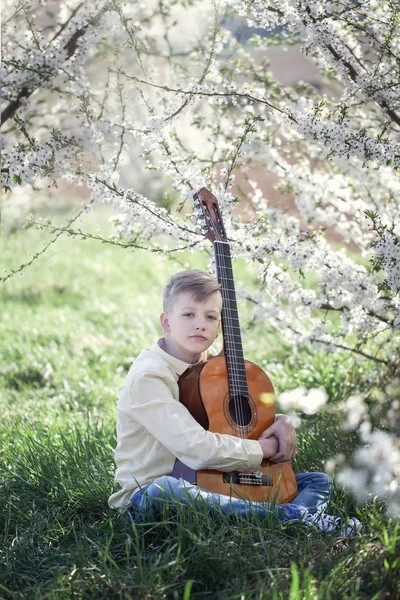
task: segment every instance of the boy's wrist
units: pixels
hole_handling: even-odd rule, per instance
[[[279,446],[277,438],[275,436],[271,436],[271,437],[265,439],[257,440],[260,444],[263,453],[263,457],[264,459],[268,459],[272,457],[278,452],[278,448]]]

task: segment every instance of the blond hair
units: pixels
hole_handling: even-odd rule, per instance
[[[212,294],[220,290],[220,285],[215,277],[211,275],[208,272],[198,269],[189,270],[178,272],[169,279],[164,289],[163,296],[163,311],[168,312],[171,310],[174,297],[181,292],[190,292],[196,302],[203,302]]]

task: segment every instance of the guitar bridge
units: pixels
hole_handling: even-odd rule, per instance
[[[223,479],[225,483],[238,485],[245,485],[273,487],[273,477],[269,475],[265,475],[261,473],[249,473],[233,472],[223,473]]]

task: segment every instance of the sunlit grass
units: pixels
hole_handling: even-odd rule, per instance
[[[160,333],[157,319],[161,308],[161,291],[168,276],[184,266],[206,267],[208,256],[180,255],[167,261],[142,252],[130,252],[109,246],[63,238],[20,276],[0,286],[0,453],[0,518],[2,534],[0,561],[0,597],[21,599],[26,598],[128,598],[199,598],[300,600],[304,598],[396,598],[400,573],[397,556],[399,535],[394,522],[387,519],[382,505],[376,501],[359,508],[343,490],[334,490],[329,511],[344,517],[355,514],[363,521],[363,534],[355,539],[346,539],[301,527],[276,528],[270,519],[225,517],[200,508],[168,506],[161,518],[136,524],[108,510],[107,499],[114,487],[115,404],[129,366],[140,349],[155,342]],[[271,376],[278,392],[300,386],[325,388],[333,405],[353,391],[359,366],[349,370],[348,356],[313,355],[304,351],[293,356],[284,342],[263,323],[247,330],[246,322],[252,308],[242,306],[246,357],[271,368]],[[299,453],[294,465],[295,471],[323,469],[326,460],[347,443],[333,414],[308,417],[299,431]],[[43,243],[43,231],[9,234],[3,244],[2,262],[8,269],[16,266]],[[246,265],[236,262],[237,279],[251,286],[253,275]]]

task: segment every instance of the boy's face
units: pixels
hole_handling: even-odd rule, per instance
[[[182,292],[176,295],[173,301],[171,310],[166,313],[162,313],[160,319],[164,332],[166,351],[177,358],[189,363],[193,363],[200,359],[200,354],[209,348],[218,335],[222,306],[221,294],[217,291],[212,294],[203,302],[197,302],[190,292]]]

